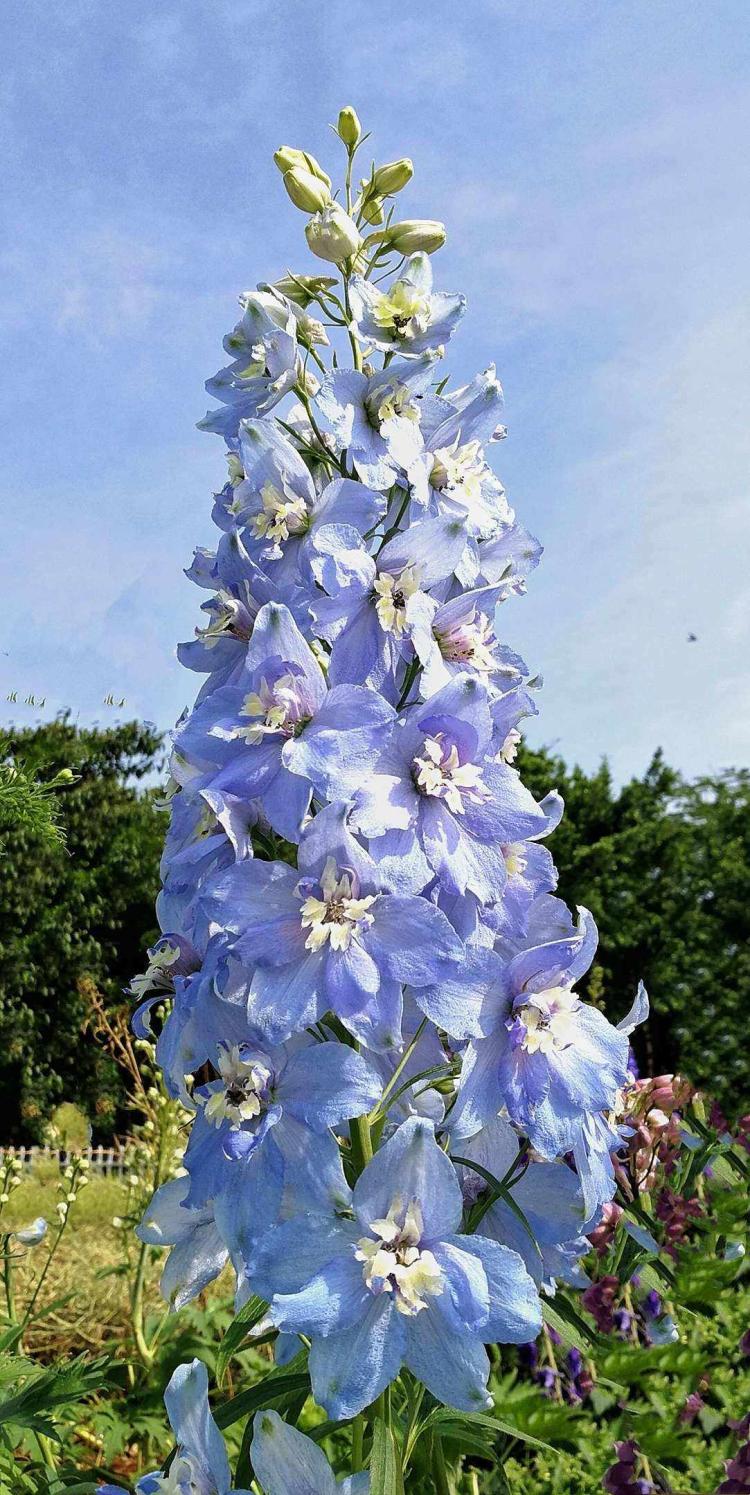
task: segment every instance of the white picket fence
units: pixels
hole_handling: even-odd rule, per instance
[[[129,1168],[128,1149],[117,1147],[88,1147],[78,1152],[70,1152],[63,1148],[36,1145],[32,1146],[0,1146],[0,1168],[8,1159],[19,1158],[25,1169],[32,1169],[40,1162],[55,1161],[65,1166],[79,1155],[89,1159],[91,1170],[105,1176],[122,1176]]]

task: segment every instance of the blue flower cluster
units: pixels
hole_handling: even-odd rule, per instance
[[[207,385],[220,404],[201,424],[225,438],[230,477],[214,501],[217,549],[198,551],[187,575],[207,592],[204,624],[179,652],[183,664],[204,677],[194,706],[173,733],[171,809],[158,911],[163,932],[137,985],[140,1027],[170,998],[156,1046],[168,1088],[194,1113],[182,1174],[158,1190],[139,1228],[142,1241],[171,1248],[162,1288],[175,1307],[191,1299],[231,1261],[240,1305],[252,1292],[269,1303],[263,1333],[275,1331],[279,1359],[308,1344],[313,1395],[332,1420],[356,1416],[406,1368],[440,1401],[471,1412],[489,1405],[487,1343],[528,1343],[541,1329],[540,1293],[586,1281],[578,1261],[614,1187],[611,1154],[620,1144],[616,1097],[628,1078],[628,1034],[647,1012],[643,990],[618,1028],[575,992],[596,951],[596,926],[584,908],[575,921],[555,894],[556,871],[544,842],[563,812],[556,792],[537,802],[513,765],[523,720],[536,711],[528,667],[501,639],[502,604],[523,593],[541,548],[517,520],[485,452],[501,435],[502,391],[492,368],[454,389],[441,370],[446,346],[464,314],[463,297],[435,290],[427,252],[399,255],[398,243],[419,243],[419,223],[391,224],[363,239],[375,199],[366,183],[357,202],[334,203],[308,157],[283,178],[295,203],[321,204],[307,242],[341,269],[343,289],[332,278],[294,276],[241,297],[242,318],[224,342],[232,361]]]

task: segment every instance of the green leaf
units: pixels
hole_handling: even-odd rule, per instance
[[[230,1426],[241,1418],[271,1406],[278,1410],[288,1405],[303,1392],[309,1395],[309,1378],[307,1370],[295,1372],[286,1369],[273,1371],[262,1379],[258,1385],[238,1395],[214,1411],[215,1419],[219,1427],[223,1429]]]
[[[261,1298],[253,1295],[238,1312],[223,1337],[216,1356],[216,1378],[218,1383],[222,1384],[231,1358],[241,1347],[249,1332],[261,1319],[267,1310],[268,1304]]]
[[[564,1342],[585,1353],[601,1346],[604,1341],[603,1337],[590,1328],[584,1319],[562,1294],[557,1292],[553,1302],[545,1298],[541,1299],[542,1313],[545,1323],[559,1333]]]
[[[403,1490],[400,1463],[393,1432],[381,1418],[377,1418],[374,1425],[372,1447],[370,1462],[370,1495],[402,1495]]]
[[[433,1427],[438,1429],[441,1437],[460,1442],[465,1435],[484,1434],[485,1450],[500,1433],[525,1442],[534,1447],[555,1452],[552,1445],[534,1436],[515,1423],[506,1415],[461,1413],[446,1407],[438,1407],[431,1412],[422,1425],[421,1432]]]

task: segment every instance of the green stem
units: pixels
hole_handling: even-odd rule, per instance
[[[425,1390],[423,1383],[416,1383],[410,1402],[408,1410],[408,1419],[403,1441],[402,1462],[404,1473],[409,1463],[415,1440],[415,1430],[418,1416]]]
[[[351,1462],[352,1474],[360,1471],[363,1466],[363,1453],[365,1421],[363,1414],[359,1413],[355,1416],[352,1426],[352,1439]]]
[[[432,1470],[436,1495],[453,1495],[446,1465],[442,1443],[438,1433],[432,1433]]]
[[[69,1209],[59,1228],[53,1242],[31,1298],[27,1307],[20,1325],[20,1335],[22,1336],[32,1318],[34,1309],[42,1287],[46,1279],[51,1263],[55,1256],[68,1222],[70,1211]]]
[[[385,1104],[391,1095],[416,1047],[427,1022],[426,1016],[420,1023],[414,1035],[389,1081],[385,1087],[377,1104],[367,1118],[370,1125],[378,1120]]]
[[[377,554],[381,551],[390,539],[399,531],[401,522],[410,499],[410,492],[408,488],[405,493],[394,523],[387,529],[379,546]]]
[[[135,1343],[145,1368],[149,1369],[153,1363],[154,1353],[146,1338],[144,1324],[144,1291],[145,1273],[148,1245],[142,1241],[139,1251],[131,1296],[131,1321]]]
[[[373,1156],[372,1140],[369,1122],[366,1116],[361,1116],[352,1119],[350,1123],[350,1133],[352,1157],[359,1176]]]
[[[12,1255],[10,1247],[10,1235],[6,1234],[2,1238],[3,1266],[3,1274],[6,1303],[9,1321],[11,1325],[16,1322],[15,1303],[13,1284],[13,1276]]]

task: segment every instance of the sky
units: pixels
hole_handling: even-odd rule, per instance
[[[501,610],[502,635],[546,682],[528,737],[591,769],[606,755],[619,782],[645,769],[655,748],[691,776],[750,762],[750,378],[750,32],[746,0],[411,0],[229,0],[108,3],[104,0],[4,0],[0,22],[0,408],[3,412],[0,471],[0,721],[31,723],[66,708],[83,723],[141,717],[168,728],[193,695],[197,679],[176,664],[175,643],[192,636],[202,597],[183,575],[195,545],[211,544],[210,496],[225,480],[221,441],[194,429],[208,404],[202,384],[224,361],[220,339],[236,320],[238,292],[286,270],[313,271],[300,215],[287,200],[271,154],[281,142],[307,148],[338,171],[337,143],[328,126],[344,103],[355,104],[379,161],[412,155],[415,179],[399,201],[399,215],[443,218],[449,243],[434,260],[437,285],[467,292],[469,309],[447,360],[457,383],[495,360],[505,390],[508,439],[492,455],[518,516],[546,546],[526,596]]]

